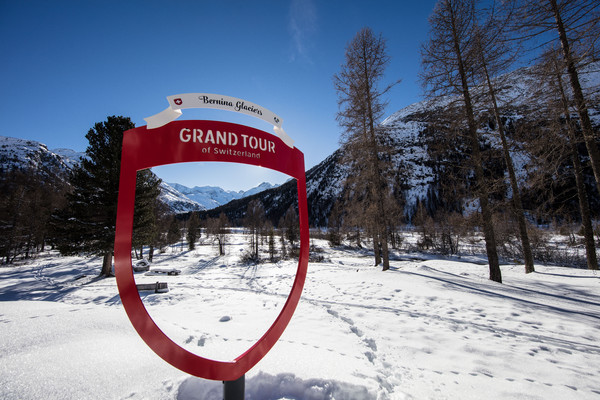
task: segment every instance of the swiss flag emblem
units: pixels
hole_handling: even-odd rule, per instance
[[[174,98],[174,103],[177,105],[182,105],[182,103],[183,103],[181,98],[176,98],[175,100]]]

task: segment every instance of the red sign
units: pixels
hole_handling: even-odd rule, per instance
[[[246,126],[226,122],[193,120],[171,122],[159,128],[148,130],[145,125],[125,132],[123,140],[115,240],[115,270],[118,288],[123,305],[132,324],[142,338],[155,353],[172,365],[190,374],[207,379],[229,381],[238,379],[261,360],[277,341],[289,322],[300,298],[307,272],[309,249],[309,238],[304,157],[302,152],[285,144],[282,140],[266,132]],[[137,290],[133,273],[131,254],[134,205],[135,201],[136,174],[138,170],[168,164],[199,161],[214,161],[240,163],[264,167],[284,173],[297,180],[301,248],[295,280],[284,307],[272,325],[254,345],[232,361],[218,361],[201,357],[186,350],[178,345],[162,332],[152,319],[145,308]]]

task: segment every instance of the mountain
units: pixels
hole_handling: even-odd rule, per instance
[[[381,127],[386,129],[386,139],[395,150],[391,157],[396,175],[395,179],[401,196],[398,200],[404,206],[404,214],[409,220],[414,214],[418,204],[423,204],[430,210],[446,206],[441,199],[440,187],[447,183],[446,165],[468,155],[458,149],[447,156],[455,159],[433,158],[431,149],[439,145],[440,140],[446,140],[444,131],[437,130],[430,123],[440,112],[450,108],[461,99],[456,97],[446,97],[433,101],[423,101],[408,106],[392,114],[382,122]],[[296,201],[296,183],[293,179],[277,187],[264,183],[254,189],[236,192],[214,187],[188,187],[174,183],[163,183],[161,196],[174,212],[203,211],[211,217],[224,211],[232,221],[241,222],[250,200],[259,199],[263,204],[268,218],[275,224]],[[345,182],[351,171],[341,161],[344,155],[343,149],[339,149],[306,172],[309,221],[312,226],[326,226],[333,204],[342,197]],[[503,109],[502,118],[509,129],[508,134],[516,132],[518,125],[534,130],[548,123],[535,114],[536,100],[533,93],[541,91],[528,68],[521,68],[499,78],[503,89],[499,94],[499,102]],[[83,154],[66,149],[48,150],[46,146],[37,142],[0,136],[0,169],[12,166],[39,168],[47,174],[65,175]],[[577,203],[568,160],[551,178],[570,176],[559,185],[551,187],[544,194],[539,188],[528,190],[529,178],[536,167],[532,160],[534,155],[527,153],[526,147],[513,137],[513,157],[517,175],[523,185],[524,191],[523,197],[533,211],[542,201],[549,202],[561,198],[563,203],[551,207],[569,207],[577,218]],[[500,143],[493,129],[493,120],[488,109],[482,108],[477,111],[482,144],[489,150],[489,163],[496,162],[495,173],[500,179],[506,172],[501,159]],[[598,96],[600,84],[600,61],[589,65],[582,71],[581,82],[588,94]],[[466,208],[475,206],[468,194],[472,173],[462,170],[462,181],[453,182],[468,189],[456,195],[454,207]],[[596,96],[589,111],[596,130],[600,125],[600,102]],[[510,187],[500,185],[496,194],[499,198],[510,197]],[[592,207],[600,208],[600,201],[592,189]],[[480,97],[481,93],[474,89],[474,97]],[[552,209],[546,209],[546,213],[552,214]],[[588,176],[587,182],[594,182]]]
[[[162,200],[169,204],[171,209],[178,213],[193,211],[209,210],[226,204],[233,200],[239,199],[259,193],[265,190],[271,189],[277,186],[264,182],[258,186],[247,191],[237,191],[225,190],[219,187],[209,186],[200,187],[196,186],[192,188],[176,183],[163,183],[162,186],[163,193],[161,195]]]
[[[435,132],[430,123],[438,113],[451,107],[462,99],[455,97],[445,97],[434,101],[423,101],[408,106],[385,118],[381,125],[387,131],[386,139],[396,151],[391,156],[402,198],[398,200],[404,205],[404,215],[410,220],[420,202],[431,210],[440,206],[440,186],[444,184],[444,165],[448,163],[447,159],[433,159],[430,149],[438,145],[440,132]],[[312,226],[327,226],[328,218],[335,201],[342,197],[345,181],[351,172],[341,161],[344,149],[338,149],[323,161],[306,172],[309,221]],[[545,125],[545,121],[536,119],[534,93],[539,90],[529,68],[521,68],[501,77],[502,90],[498,100],[503,109],[503,120],[514,129],[515,125],[526,122],[532,127]],[[232,202],[208,212],[209,217],[224,211],[232,221],[241,221],[250,200],[259,199],[264,205],[267,217],[276,224],[286,211],[296,200],[296,181],[290,181],[279,187]],[[483,145],[490,150],[490,157],[500,160],[497,173],[501,179],[506,173],[501,154],[500,139],[491,127],[493,119],[487,108],[477,110]],[[525,189],[525,199],[530,201],[533,207],[539,205],[539,193],[534,190],[528,192],[528,180],[533,169],[532,157],[519,142],[515,142],[512,154],[517,175]],[[585,67],[581,75],[582,83],[589,94],[597,93],[600,86],[600,61]],[[596,130],[600,125],[600,102],[594,101],[589,111]],[[467,196],[454,199],[466,211],[473,200]],[[571,194],[569,207],[577,211],[576,198]],[[568,181],[560,190],[573,190],[574,183]],[[504,195],[510,197],[510,187],[506,185],[498,190],[505,190]],[[457,152],[452,156],[456,158],[465,157],[465,153]],[[475,90],[473,96],[481,96],[481,91]],[[467,180],[473,174],[462,172]],[[571,176],[568,163],[565,171]],[[461,182],[468,188],[469,182]],[[598,203],[597,194],[593,202]],[[556,192],[549,196],[559,196]],[[593,182],[592,176],[588,181]]]
[[[59,149],[55,150],[49,150],[46,145],[36,141],[2,136],[0,136],[0,170],[21,169],[25,170],[28,169],[35,170],[43,176],[50,178],[57,178],[61,180],[66,180],[69,172],[75,164],[83,157],[84,153],[78,153],[72,150]]]
[[[308,212],[310,224],[314,226],[326,226],[327,220],[332,207],[342,191],[344,182],[350,172],[347,167],[340,162],[343,152],[339,149],[323,161],[306,172]],[[291,179],[280,186],[265,190],[259,193],[234,200],[222,206],[206,211],[206,215],[210,217],[216,217],[223,211],[233,223],[242,223],[249,201],[258,200],[263,204],[267,218],[276,224],[289,208],[297,202],[297,180]]]
[[[85,153],[81,152],[77,152],[71,149],[63,148],[52,149],[51,151],[60,156],[65,164],[67,165],[69,169],[73,169],[75,166],[81,162],[81,159],[85,157]]]
[[[32,169],[49,178],[56,178],[63,181],[67,181],[69,173],[86,154],[63,148],[49,150],[46,145],[36,141],[9,137],[0,136],[0,170],[21,169]],[[214,208],[233,200],[256,194],[267,189],[271,189],[276,186],[269,183],[264,183],[247,191],[227,191],[218,187],[197,187],[191,188],[175,183],[161,182],[161,198],[170,208],[173,213],[184,213],[192,211],[200,211]]]
[[[207,209],[207,208],[190,199],[179,191],[169,184],[163,181],[160,186],[161,190],[161,194],[159,196],[160,200],[167,204],[170,210],[176,214],[185,213],[192,211],[202,211]]]

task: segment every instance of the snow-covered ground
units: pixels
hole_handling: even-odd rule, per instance
[[[330,249],[325,242],[313,241],[325,250],[323,263],[310,263],[304,293],[289,326],[271,352],[246,374],[246,399],[600,399],[600,279],[595,271],[536,265],[536,273],[525,275],[523,265],[502,265],[504,284],[489,282],[487,266],[474,259],[431,259],[418,254],[398,254],[386,273],[372,266],[372,257],[352,249]],[[0,268],[0,399],[222,399],[222,383],[191,377],[164,362],[143,343],[128,321],[118,295],[115,279],[96,279],[101,262],[99,258],[60,257],[50,251],[26,263]],[[159,326],[180,345],[200,355],[216,359],[232,359],[248,348],[269,327],[285,301],[297,267],[293,260],[249,267],[238,260],[246,245],[243,235],[232,237],[225,256],[217,258],[215,248],[207,243],[190,252],[177,247],[155,256],[154,267],[176,267],[182,274],[170,276],[141,272],[135,274],[138,282],[168,281],[170,291],[166,294],[142,293],[145,305]]]

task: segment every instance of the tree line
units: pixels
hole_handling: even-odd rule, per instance
[[[87,132],[88,145],[86,155],[67,177],[47,174],[40,170],[29,169],[25,170],[16,169],[3,171],[0,182],[3,194],[0,198],[0,253],[3,263],[12,263],[16,257],[28,257],[50,246],[59,250],[63,255],[82,254],[95,254],[103,257],[101,275],[111,275],[120,167],[121,149],[123,132],[135,127],[128,117],[112,116],[103,122],[97,123]],[[144,245],[160,246],[168,240],[167,232],[161,232],[161,227],[166,226],[165,219],[172,218],[167,212],[167,207],[158,200],[160,180],[150,170],[138,171],[136,186],[136,202],[132,242],[136,249]]]
[[[267,216],[265,208],[260,199],[254,199],[248,202],[243,218],[239,220],[233,221],[221,210],[217,216],[211,217],[209,213],[203,212],[192,212],[182,221],[181,229],[185,231],[185,240],[188,250],[195,250],[198,241],[204,232],[207,239],[214,244],[218,257],[226,254],[226,247],[235,228],[242,227],[248,240],[247,247],[241,258],[245,262],[258,264],[263,261],[275,262],[282,259],[295,258],[299,257],[299,223],[297,206],[291,205],[275,226]]]
[[[89,143],[84,157],[67,178],[47,175],[41,171],[16,169],[2,172],[0,186],[3,194],[0,198],[0,254],[3,263],[10,264],[18,257],[28,258],[49,246],[58,249],[62,255],[92,254],[102,257],[101,275],[112,276],[112,262],[115,232],[122,141],[124,132],[135,127],[128,117],[113,116],[102,122],[96,123],[86,136]],[[233,224],[223,211],[216,218],[194,212],[175,216],[159,198],[161,180],[149,170],[142,170],[137,173],[132,239],[132,252],[136,258],[147,257],[151,262],[155,251],[163,251],[169,245],[187,243],[188,250],[193,250],[203,230],[215,243],[218,255],[224,255],[227,242]],[[266,216],[264,206],[260,200],[250,202],[243,218],[234,223],[247,227],[250,239],[248,249],[244,256],[247,261],[258,262],[262,259],[260,248],[268,240],[268,259],[295,257],[298,253],[299,229],[297,207],[291,206],[280,219],[277,229]],[[276,230],[278,237],[279,246],[275,238]]]
[[[431,108],[423,120],[428,125],[422,134],[437,177],[434,197],[436,204],[420,205],[418,223],[424,226],[428,216],[443,224],[448,222],[452,212],[460,222],[469,214],[464,200],[473,199],[477,226],[483,234],[491,281],[502,282],[498,252],[498,234],[494,219],[503,214],[514,220],[520,241],[521,255],[527,273],[535,271],[528,221],[544,214],[544,207],[555,212],[556,197],[569,193],[578,199],[578,218],[581,223],[588,269],[598,269],[592,219],[590,198],[598,198],[600,191],[600,156],[598,152],[598,132],[591,122],[589,109],[598,99],[582,90],[581,75],[584,68],[598,59],[597,43],[600,36],[599,2],[586,0],[520,0],[484,3],[474,0],[439,0],[429,20],[429,38],[421,47],[422,66],[421,80]],[[388,130],[380,122],[386,104],[385,95],[398,81],[382,84],[389,61],[385,39],[366,26],[347,45],[341,71],[332,77],[339,101],[338,120],[344,131],[340,141],[345,155],[343,161],[353,171],[345,184],[344,196],[332,209],[328,223],[334,232],[342,225],[357,235],[367,234],[372,244],[376,264],[389,269],[389,242],[394,240],[394,229],[406,215],[403,211],[402,181],[397,179],[402,173],[390,160],[401,151],[390,142]],[[516,65],[529,65],[527,72],[540,90],[532,94],[527,108],[516,111],[509,102],[503,101],[505,89],[503,79]],[[516,175],[513,156],[517,148],[526,150],[536,171],[528,192],[537,190],[549,198],[537,202],[539,209],[525,210],[523,188]],[[561,194],[553,191],[565,176],[574,177],[576,193],[566,187]],[[592,169],[595,184],[586,183],[585,169]],[[500,155],[491,144],[495,141],[500,142]]]

